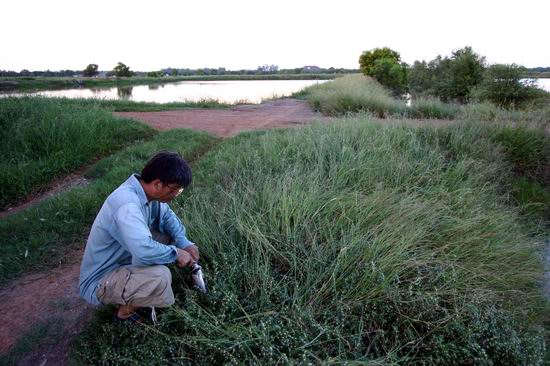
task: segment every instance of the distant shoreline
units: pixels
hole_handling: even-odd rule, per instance
[[[0,78],[0,92],[31,92],[45,90],[55,90],[79,88],[106,87],[134,85],[146,85],[163,84],[184,81],[214,81],[247,80],[330,80],[341,74],[327,74],[303,73],[304,74],[274,74],[252,75],[208,75],[176,76],[154,77],[132,77],[116,78],[106,77],[102,78],[96,77],[6,77]]]

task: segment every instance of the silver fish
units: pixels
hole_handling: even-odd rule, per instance
[[[196,262],[194,262],[191,268],[191,272],[192,278],[196,287],[203,293],[207,293],[207,286],[203,276],[202,269],[200,265]]]

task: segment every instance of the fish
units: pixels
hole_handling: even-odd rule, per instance
[[[194,262],[191,268],[191,275],[194,282],[196,288],[200,291],[205,294],[208,292],[206,282],[203,275],[202,268],[197,262]]]

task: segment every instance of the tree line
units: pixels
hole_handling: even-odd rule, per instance
[[[148,72],[138,71],[133,71],[126,64],[119,62],[111,71],[100,71],[98,65],[93,63],[86,66],[85,70],[35,71],[30,71],[25,69],[18,72],[14,71],[0,70],[0,77],[73,77],[77,76],[92,77],[102,74],[106,76],[122,77],[143,76],[153,77],[174,76],[231,75],[249,75],[272,74],[305,74],[309,73],[322,74],[338,74],[358,72],[358,69],[336,68],[332,67],[328,68],[323,68],[316,66],[306,66],[297,68],[281,69],[276,65],[261,65],[254,69],[229,70],[223,67],[215,68],[200,68],[196,69],[184,68],[174,68],[170,67]]]
[[[529,70],[519,65],[513,64],[498,64],[488,65],[484,57],[475,52],[472,48],[468,46],[453,52],[451,56],[444,56],[439,55],[431,61],[416,61],[411,65],[402,62],[399,53],[389,48],[377,48],[363,52],[359,58],[360,69],[363,74],[373,77],[383,85],[392,90],[395,96],[402,96],[408,92],[413,98],[424,97],[435,97],[445,102],[467,103],[472,100],[483,101],[488,101],[503,107],[519,107],[546,93],[536,88],[535,82],[524,78]]]

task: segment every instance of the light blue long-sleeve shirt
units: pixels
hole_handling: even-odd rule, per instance
[[[156,201],[149,201],[139,181],[139,175],[132,175],[107,198],[94,221],[87,242],[81,266],[79,286],[81,296],[88,302],[95,305],[100,305],[95,293],[101,277],[118,267],[126,265],[147,265],[166,264],[174,262],[177,257],[176,247],[182,249],[193,244],[187,239],[185,228],[177,217],[167,204]],[[172,237],[175,241],[175,245],[166,245],[153,240],[151,232],[152,227]]]

